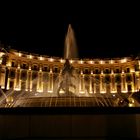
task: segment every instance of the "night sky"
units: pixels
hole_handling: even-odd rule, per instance
[[[78,49],[78,53],[80,58],[113,57],[120,57],[133,55],[137,55],[140,51],[140,27],[139,14],[140,12],[138,8],[132,7],[126,5],[120,6],[113,6],[115,5],[105,7],[104,4],[96,6],[96,5],[84,5],[68,6],[70,7],[64,6],[62,8],[56,5],[44,5],[46,6],[36,4],[34,7],[32,4],[23,6],[22,8],[19,6],[9,6],[10,4],[6,7],[8,11],[2,9],[0,17],[0,38],[1,42],[7,45],[11,45],[11,48],[23,51],[27,51],[33,53],[44,54],[52,56],[56,56],[63,57],[64,43],[65,36],[67,31],[68,24],[70,23],[74,29],[77,42]]]

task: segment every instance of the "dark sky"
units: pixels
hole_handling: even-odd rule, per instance
[[[10,4],[6,7],[7,9],[1,10],[0,35],[0,40],[4,43],[10,45],[14,49],[20,50],[53,56],[58,56],[63,57],[64,43],[65,36],[67,31],[68,24],[71,23],[74,30],[77,42],[78,50],[80,58],[87,57],[91,58],[102,57],[107,57],[128,56],[134,54],[140,53],[140,25],[139,16],[140,10],[136,7],[131,7],[131,4],[127,5],[117,6],[114,5],[110,6],[104,6],[104,4],[93,5],[87,4],[88,5],[81,4],[74,6],[66,6],[60,7],[56,5],[44,5],[46,6],[36,4],[35,6],[31,4],[29,5],[21,5],[24,7],[16,6],[9,6]]]

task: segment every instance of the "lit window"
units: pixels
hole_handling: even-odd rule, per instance
[[[83,64],[83,61],[81,59],[80,64]]]
[[[19,54],[19,57],[21,57],[21,53],[19,52],[18,56]]]
[[[128,60],[125,58],[121,60],[121,63],[124,63]]]
[[[32,55],[30,55],[29,58],[32,59]]]
[[[70,60],[70,63],[73,63],[73,60]]]
[[[61,61],[59,62],[64,63],[64,60],[62,59],[59,60]]]
[[[100,64],[104,64],[104,60],[103,62],[101,59]]]
[[[52,58],[50,58],[49,61],[52,62],[55,60]]]
[[[91,59],[90,64],[93,64],[93,61]]]
[[[113,64],[115,62],[112,60],[110,60],[110,63]]]
[[[44,59],[41,55],[39,58],[40,60],[44,60]]]

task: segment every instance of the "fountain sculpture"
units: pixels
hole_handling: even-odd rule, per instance
[[[59,77],[58,83],[56,83],[57,87],[56,91],[58,96],[61,96],[60,90],[61,91],[65,94],[63,94],[61,95],[68,96],[73,96],[73,95],[75,96],[77,92],[78,92],[76,88],[77,88],[74,83],[76,82],[74,81],[77,81],[76,77],[76,73],[73,66],[70,63],[70,59],[73,59],[77,57],[77,47],[75,39],[73,30],[72,29],[71,25],[69,25],[67,34],[66,35],[65,44],[65,48],[64,53],[65,63]]]
[[[22,91],[18,94],[13,94],[13,90],[11,89],[5,93],[0,89],[0,91],[2,94],[3,98],[0,98],[0,106],[5,107],[35,107],[35,106],[39,107],[43,106],[47,107],[56,106],[56,107],[60,105],[57,104],[63,102],[60,106],[65,106],[67,105],[63,103],[69,102],[69,106],[103,106],[101,107],[108,106],[116,107],[120,106],[124,107],[125,106],[134,106],[134,100],[132,97],[132,94],[125,95],[127,96],[122,96],[122,94],[107,94],[109,93],[103,94],[98,93],[94,94],[90,94],[88,90],[86,94],[80,95],[79,86],[78,88],[79,82],[79,78],[78,78],[80,74],[78,74],[70,62],[71,58],[73,60],[78,57],[77,54],[77,47],[76,42],[73,31],[71,25],[69,25],[65,40],[64,55],[65,62],[61,72],[59,74],[54,84],[54,91],[51,93],[42,93],[38,95],[38,94],[33,92],[31,93],[25,93],[25,91]],[[136,100],[135,102],[135,106],[139,106],[138,102]],[[101,82],[98,80],[93,81],[97,84]],[[37,79],[33,79],[32,83],[36,82]],[[89,85],[85,81],[85,85]]]

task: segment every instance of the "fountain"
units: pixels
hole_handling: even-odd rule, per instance
[[[0,100],[0,106],[5,107],[3,106],[7,107],[12,105],[14,101],[13,97],[12,96],[13,90],[12,89],[8,91],[5,93],[1,88],[0,86],[0,93],[2,94]]]
[[[77,58],[78,57],[77,46],[75,37],[74,32],[70,24],[69,23],[68,29],[65,40],[64,51],[64,58],[69,60],[75,58]]]
[[[13,94],[12,95],[13,91],[11,88],[8,92],[5,93],[1,90],[3,97],[0,101],[0,106],[4,101],[5,99],[5,107],[49,107],[56,106],[54,107],[63,106],[67,106],[71,107],[71,106],[75,107],[79,106],[82,107],[82,106],[89,107],[93,106],[110,107],[108,106],[114,107],[123,106],[121,107],[128,106],[134,106],[134,101],[139,107],[139,104],[132,98],[132,94],[128,95],[126,93],[123,97],[122,94],[108,94],[110,93],[100,94],[102,93],[91,94],[87,89],[85,94],[81,94],[79,88],[79,78],[80,74],[77,73],[73,66],[70,62],[70,60],[73,60],[77,58],[77,47],[73,29],[72,29],[71,25],[69,25],[65,40],[64,55],[65,62],[63,66],[62,70],[59,74],[54,83],[54,89],[52,93],[42,93],[38,94],[35,92],[30,92],[30,93],[24,90],[21,90],[20,94]],[[100,84],[100,80],[98,79],[94,79],[94,83],[98,84],[99,85]],[[36,83],[37,79],[33,79],[32,83]],[[88,82],[87,84],[85,80],[85,86],[88,86]],[[105,81],[104,84],[106,83]]]
[[[68,59],[67,58],[63,68],[62,73],[61,72],[59,79],[60,77],[59,81],[59,85],[58,83],[56,83],[58,86],[57,90],[55,91],[57,91],[57,95],[60,96],[61,94],[60,90],[61,91],[63,90],[65,96],[71,96],[76,93],[76,86],[74,84],[75,79],[76,81],[76,76],[72,73],[74,73],[74,69],[70,64]],[[70,91],[70,88],[73,88],[74,90],[74,92]]]
[[[60,78],[56,81],[60,81],[55,83],[56,87],[54,93],[57,92],[57,95],[60,96],[76,96],[76,95],[78,91],[77,87],[75,86],[77,82],[76,73],[73,66],[70,63],[70,59],[78,58],[77,57],[77,47],[75,38],[74,33],[72,29],[71,25],[69,25],[67,34],[66,35],[65,43],[64,54],[65,63],[59,77],[57,78]]]

